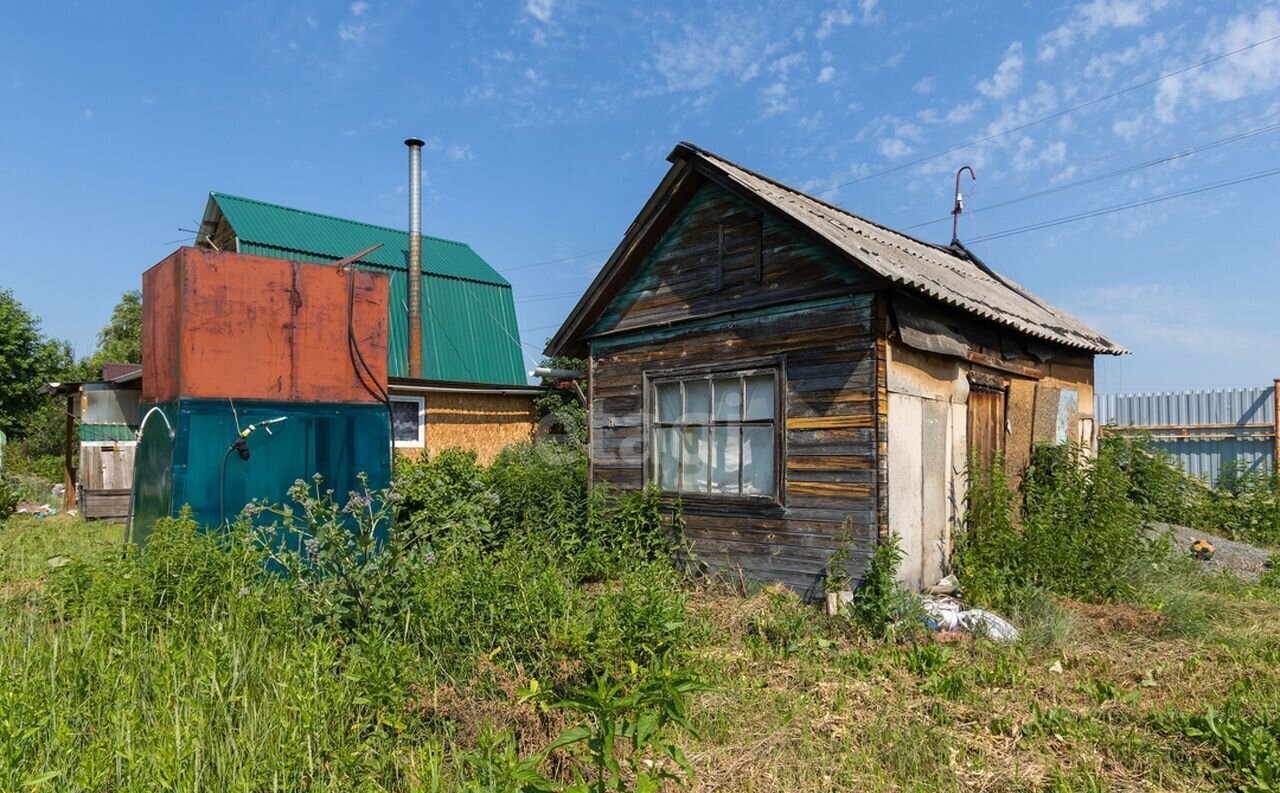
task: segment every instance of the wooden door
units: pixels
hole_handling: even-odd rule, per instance
[[[976,462],[983,466],[989,466],[997,454],[1003,453],[1005,448],[1006,422],[1005,412],[1006,404],[1006,390],[975,384],[971,384],[967,408],[967,423],[968,447]]]

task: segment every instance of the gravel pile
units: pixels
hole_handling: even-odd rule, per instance
[[[1212,559],[1201,563],[1203,570],[1208,573],[1227,569],[1240,577],[1251,581],[1256,580],[1267,568],[1267,563],[1273,554],[1271,550],[1181,526],[1158,523],[1151,525],[1153,535],[1171,531],[1174,537],[1175,546],[1187,552],[1196,540],[1206,540],[1214,546],[1215,552]]]

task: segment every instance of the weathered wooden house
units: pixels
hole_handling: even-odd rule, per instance
[[[822,591],[828,555],[850,535],[854,538],[852,574],[860,577],[871,547],[896,532],[907,554],[900,576],[910,585],[930,585],[943,574],[964,488],[963,473],[970,448],[989,458],[1000,450],[1010,471],[1021,471],[1036,440],[1093,440],[1093,356],[1125,352],[1118,345],[990,269],[962,245],[931,245],[863,218],[683,142],[668,156],[672,166],[603,268],[548,346],[547,352],[589,358],[590,479],[632,489],[652,484],[681,501],[696,557],[713,567],[739,569],[750,579],[782,582],[810,596]]]

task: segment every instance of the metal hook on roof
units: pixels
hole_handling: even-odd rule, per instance
[[[960,188],[960,179],[963,172],[967,170],[970,175],[972,180],[976,183],[976,174],[970,165],[964,165],[957,170],[955,180],[955,204],[952,212],[953,220],[953,231],[952,244],[958,243],[958,219],[964,208],[963,201],[963,197]]]

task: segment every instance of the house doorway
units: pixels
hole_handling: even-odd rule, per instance
[[[969,449],[975,463],[984,467],[991,465],[996,456],[1004,453],[1006,432],[1006,388],[977,383],[971,383],[967,406],[967,435]]]

